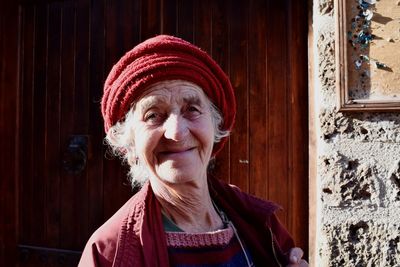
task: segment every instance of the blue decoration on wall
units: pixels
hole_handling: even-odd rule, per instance
[[[371,59],[366,55],[364,51],[369,48],[370,43],[373,41],[375,36],[371,32],[371,21],[373,17],[373,10],[376,0],[355,0],[359,2],[357,8],[359,10],[357,15],[351,20],[351,30],[347,32],[347,37],[351,46],[356,51],[360,52],[360,57],[354,61],[355,67],[358,71],[361,69],[363,64],[365,63],[369,64],[373,63],[377,68],[382,69],[388,68],[388,66],[383,63],[373,59]]]

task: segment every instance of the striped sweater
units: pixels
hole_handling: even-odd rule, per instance
[[[239,267],[248,266],[244,253],[239,242],[234,233],[234,230],[229,226],[223,229],[211,232],[201,233],[187,233],[166,227],[165,217],[164,219],[164,228],[173,231],[166,231],[166,236],[169,258],[170,266],[179,267]],[[247,257],[251,260],[250,253],[246,250]]]

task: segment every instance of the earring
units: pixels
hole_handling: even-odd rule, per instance
[[[137,157],[135,157],[135,165],[139,165],[139,158]]]

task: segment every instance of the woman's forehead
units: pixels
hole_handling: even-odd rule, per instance
[[[137,102],[139,104],[147,102],[163,102],[168,103],[173,101],[173,100],[181,102],[193,102],[196,104],[200,104],[206,101],[206,97],[202,89],[198,86],[188,81],[176,80],[171,81],[165,81],[159,82],[155,84],[148,88],[143,96],[141,96]]]
[[[167,89],[171,90],[176,89],[185,89],[192,90],[202,93],[200,94],[204,94],[203,90],[197,85],[191,82],[182,80],[168,80],[164,81],[158,82],[152,85],[146,90],[144,95],[147,95],[154,91],[162,89]]]

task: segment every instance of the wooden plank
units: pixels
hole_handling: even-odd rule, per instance
[[[177,29],[176,30],[177,20],[177,0],[161,0],[161,33],[163,34],[176,35]]]
[[[132,195],[133,191],[127,178],[128,168],[126,165],[122,165],[120,160],[110,155],[108,155],[104,161],[104,200],[103,204],[104,220],[106,220],[112,216],[129,198]],[[114,193],[118,191],[118,194]]]
[[[140,1],[129,1],[120,0],[118,1],[110,1],[105,3],[105,8],[108,12],[106,13],[104,18],[105,22],[105,37],[106,45],[105,58],[106,60],[105,71],[107,75],[114,64],[127,52],[140,42],[141,38],[141,29],[143,6]],[[129,2],[129,4],[125,3]]]
[[[60,143],[60,133],[61,113],[60,100],[61,96],[60,91],[60,72],[62,67],[60,59],[61,55],[61,5],[58,3],[51,3],[48,8],[48,20],[47,47],[48,55],[47,70],[46,119],[45,164],[46,180],[45,184],[46,188],[46,246],[56,247],[60,246],[60,213],[62,212],[60,208]]]
[[[106,46],[110,48],[116,53],[112,58],[112,63],[114,63],[124,54],[135,46],[140,41],[141,11],[141,1],[131,1],[119,0],[106,3],[106,10],[109,10],[106,15],[106,34],[114,37],[114,39],[108,37],[107,39],[110,43]]]
[[[248,6],[242,1],[234,3],[230,2],[228,7],[230,26],[230,34],[229,38],[230,44],[230,78],[235,91],[237,102],[236,126],[231,138],[230,162],[231,173],[230,182],[240,187],[243,191],[248,192],[249,188],[249,182],[248,178],[249,172],[249,126],[248,107],[249,103],[248,92],[248,74],[247,70],[248,62],[248,42],[247,38],[248,16]]]
[[[122,51],[121,45],[118,41],[118,29],[117,24],[118,12],[118,5],[119,1],[105,1],[105,10],[108,10],[105,14],[105,37],[106,41],[105,52],[105,70],[107,74],[108,74],[112,67],[123,54],[124,51]]]
[[[17,3],[8,1],[7,3],[0,3],[0,86],[0,131],[1,133],[0,148],[3,153],[0,153],[0,170],[1,174],[0,185],[0,192],[1,196],[0,211],[1,216],[0,221],[0,266],[15,266],[16,253],[15,248],[18,234],[17,223],[17,209],[18,167],[18,143],[19,134],[17,126],[19,109],[18,100],[19,95],[18,86],[18,70],[19,66],[18,57],[18,29],[20,20]]]
[[[194,30],[194,25],[193,0],[177,0],[177,36],[178,36],[192,43],[194,34],[193,32]]]
[[[87,136],[90,143],[90,136],[88,136],[89,120],[89,43],[89,1],[80,1],[76,6],[75,17],[76,21],[75,40],[75,68],[76,72],[75,77],[75,92],[73,101],[74,109],[73,117],[74,121],[73,130],[74,128],[74,135],[78,135]],[[76,249],[80,248],[82,244],[86,242],[84,238],[88,230],[88,178],[87,165],[83,171],[73,177],[74,196],[73,203],[74,210],[73,211],[75,218],[79,218],[79,223],[75,223],[70,234],[74,235],[73,246],[66,249]]]
[[[85,1],[81,1],[76,7],[76,28],[75,33],[76,37],[75,44],[75,65],[76,73],[75,77],[74,114],[74,133],[86,134],[88,130],[89,119],[87,109],[89,101],[88,79],[89,73],[89,21],[89,4]]]
[[[45,180],[46,182],[45,167],[45,155],[46,103],[46,98],[47,90],[46,81],[47,77],[46,73],[47,59],[46,43],[47,27],[47,5],[36,5],[35,24],[34,59],[33,95],[33,129],[32,134],[33,150],[31,155],[33,163],[33,167],[31,175],[33,179],[32,182],[32,201],[23,203],[26,207],[34,212],[30,218],[28,228],[31,233],[31,242],[38,244],[44,244],[46,239],[45,235],[46,201]]]
[[[290,201],[291,211],[288,226],[298,245],[303,248],[307,259],[308,253],[308,161],[308,141],[308,109],[308,105],[304,104],[308,102],[307,61],[308,61],[307,44],[307,9],[303,7],[307,5],[307,1],[289,1],[289,27],[288,32],[290,32],[288,43],[292,49],[289,49],[290,72],[290,78],[289,82],[290,92],[289,118],[291,127],[289,133],[290,139],[290,187],[292,190]]]
[[[133,31],[132,29],[134,25],[140,27],[140,21],[138,17],[133,14],[134,8],[135,5],[138,9],[140,1],[118,1],[118,11],[117,28],[118,32],[117,33],[119,37],[119,43],[121,44],[122,54],[128,51],[132,48],[132,40],[134,39],[134,35],[138,33],[137,31]]]
[[[6,121],[4,100],[2,100],[6,98],[6,90],[2,89],[5,88],[5,83],[4,79],[6,70],[6,63],[2,60],[0,63],[0,132],[3,137]],[[6,21],[6,16],[0,11],[0,57],[3,59],[6,47],[5,37]],[[7,246],[6,240],[1,239],[0,242],[0,264],[3,265],[7,262],[5,258]],[[1,179],[0,184],[0,193],[7,192],[7,190],[10,185],[11,180],[11,179],[6,177]],[[7,226],[4,217],[0,218],[0,236],[6,236],[5,230]],[[1,214],[9,215],[10,211],[6,204],[5,206],[5,201],[0,201],[0,210]],[[4,157],[5,152],[0,155],[0,171],[5,170],[6,163]],[[0,141],[0,149],[4,149],[6,145],[2,137]],[[4,194],[4,198],[10,201],[10,194]],[[4,10],[4,4],[0,2],[0,10],[3,10]],[[12,182],[10,186],[14,186]],[[14,220],[11,222],[14,224]],[[14,204],[12,200],[11,203]],[[9,236],[6,237],[9,239]]]
[[[20,236],[19,241],[24,242],[30,242],[30,237],[31,233],[29,229],[30,219],[33,215],[33,210],[24,204],[33,202],[32,193],[32,182],[33,163],[32,159],[33,151],[33,99],[34,45],[35,25],[34,21],[35,17],[35,8],[24,6],[22,9],[21,49],[23,52],[21,55],[21,79],[20,83],[21,88],[20,103],[20,138],[18,142],[20,143],[20,156],[19,161],[22,162],[24,167],[20,169],[20,185],[18,189],[19,193],[19,226]]]
[[[267,65],[268,107],[268,112],[269,154],[268,158],[269,162],[268,177],[270,177],[268,181],[268,198],[284,207],[284,212],[279,213],[279,217],[286,225],[288,212],[290,208],[288,201],[289,196],[288,179],[288,132],[287,109],[289,104],[287,82],[287,52],[286,5],[284,1],[272,1],[267,4],[268,31],[267,32]]]
[[[62,26],[61,41],[62,45],[61,52],[61,60],[62,64],[61,73],[61,123],[61,151],[62,158],[67,150],[69,139],[73,133],[74,119],[73,115],[75,106],[73,102],[75,91],[75,78],[76,74],[75,65],[75,29],[76,31],[75,10],[74,3],[66,2],[65,3],[62,9]],[[60,234],[60,238],[64,248],[73,248],[75,244],[76,226],[77,223],[70,223],[82,219],[75,216],[75,208],[72,202],[75,198],[75,189],[74,176],[69,174],[64,170],[61,171],[61,192],[60,199],[62,212],[61,215],[60,228],[63,229]]]
[[[34,265],[43,267],[44,266],[76,266],[78,265],[81,253],[78,251],[65,250],[54,248],[42,247],[26,245],[19,245],[17,249],[20,256],[22,260],[20,266],[30,266]]]
[[[212,44],[211,51],[211,55],[216,62],[218,63],[228,76],[230,76],[230,59],[229,55],[231,50],[229,40],[229,20],[227,12],[227,5],[228,1],[212,1],[211,6],[209,7],[212,11],[211,28],[212,35],[211,36]],[[215,168],[215,176],[218,178],[228,182],[230,181],[230,176],[231,172],[230,165],[230,150],[231,146],[229,138],[224,147],[216,157]],[[203,7],[207,9],[207,6]]]
[[[143,41],[160,33],[161,31],[161,17],[160,0],[148,0],[146,1],[142,1],[141,20],[141,40]]]
[[[121,5],[121,10],[119,13],[121,17],[120,21],[122,22],[120,39],[122,40],[123,46],[123,54],[130,50],[139,43],[140,39],[140,16],[136,15],[140,13],[140,1],[124,1]]]
[[[249,73],[249,129],[250,140],[249,145],[249,192],[261,198],[267,198],[267,181],[270,177],[267,177],[268,163],[268,134],[266,126],[268,125],[267,108],[266,65],[266,32],[267,32],[265,15],[266,9],[266,1],[251,1],[249,4],[249,26],[248,30],[249,50],[249,61],[248,65]]]
[[[194,1],[194,20],[193,25],[194,23],[193,40],[194,44],[198,46],[211,55],[212,51],[212,13],[213,3],[209,0],[202,1]]]
[[[103,221],[103,157],[104,153],[103,148],[103,122],[100,111],[100,101],[103,91],[103,82],[105,78],[104,68],[105,64],[105,38],[104,34],[105,28],[105,15],[104,11],[105,5],[103,1],[100,1],[91,6],[90,15],[90,46],[89,92],[90,96],[89,111],[89,133],[92,137],[89,144],[88,161],[87,170],[89,179],[88,182],[88,232],[85,233],[83,239],[87,240],[92,233],[100,226]],[[84,244],[82,244],[82,251]]]
[[[131,188],[127,180],[127,169],[122,167],[120,160],[111,156],[109,152],[105,152],[106,157],[103,160],[103,219],[106,220],[116,212],[126,201],[132,193]],[[112,67],[126,51],[120,52],[118,47],[112,45],[115,40],[117,41],[121,39],[121,33],[114,31],[116,26],[113,19],[120,15],[117,6],[110,5],[110,12],[106,13],[106,41],[105,39],[106,47],[105,60],[106,64],[105,71],[106,76],[107,76]],[[132,30],[136,31],[133,36],[142,36],[143,27],[135,27]],[[147,5],[142,2],[142,8],[138,10],[138,12],[143,12],[143,5]],[[141,13],[135,15],[142,18]],[[123,2],[118,3],[123,6]],[[107,146],[105,149],[108,150]]]

